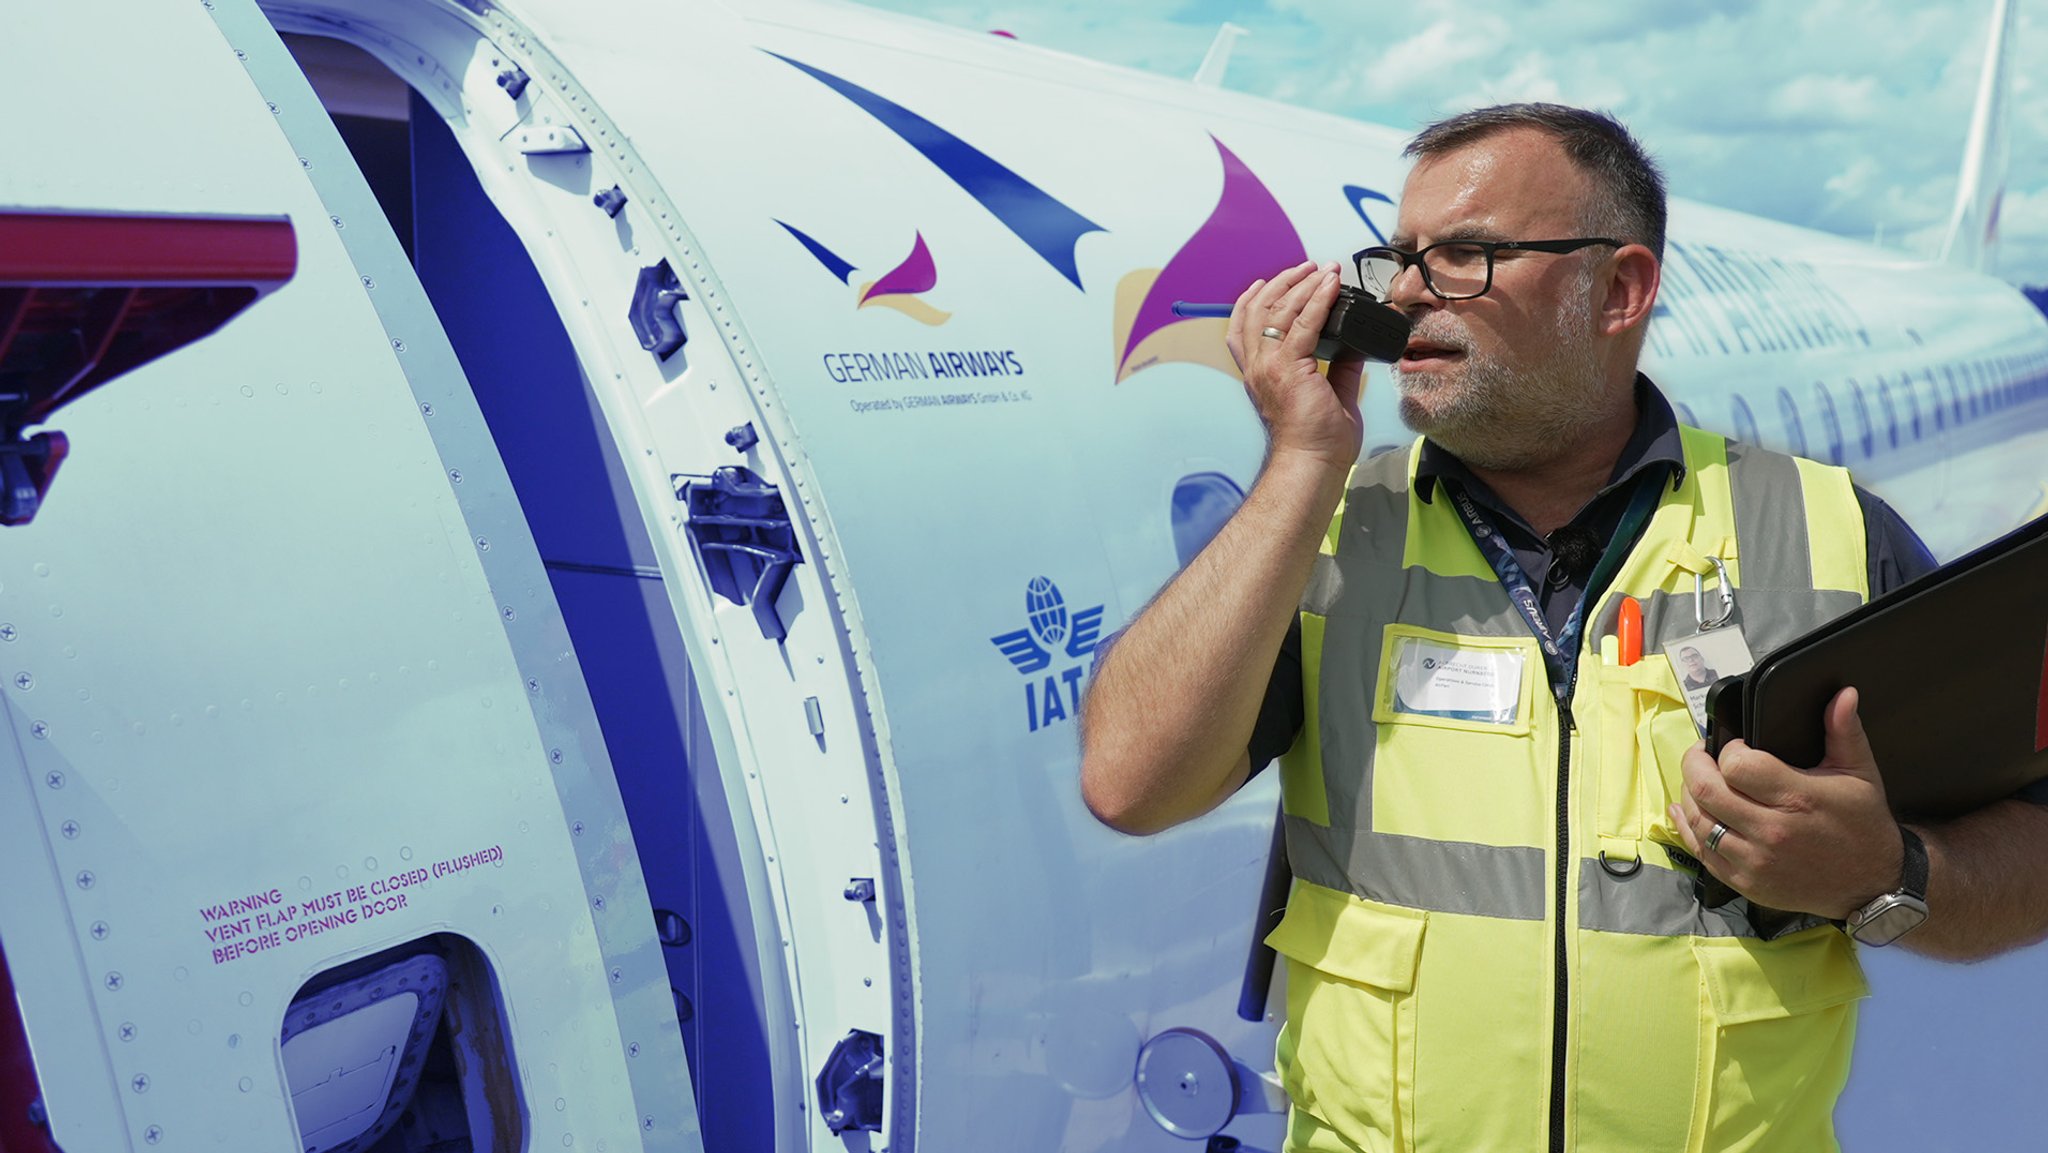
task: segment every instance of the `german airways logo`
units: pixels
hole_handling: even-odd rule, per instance
[[[1028,582],[1025,596],[1026,628],[992,637],[991,641],[1025,678],[1027,717],[1030,732],[1078,714],[1081,688],[1087,665],[1079,663],[1051,672],[1057,658],[1079,662],[1093,653],[1099,643],[1104,605],[1070,612],[1058,587],[1048,577],[1038,576]]]

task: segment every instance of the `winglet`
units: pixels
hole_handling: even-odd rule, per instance
[[[1950,225],[1939,256],[1944,263],[1988,272],[1995,258],[1999,211],[2006,181],[2009,151],[2009,53],[2014,21],[2012,0],[1995,0],[1990,33]]]
[[[1247,29],[1226,21],[1219,29],[1193,79],[1194,84],[1211,87],[1220,87],[1236,41],[1248,33]]]

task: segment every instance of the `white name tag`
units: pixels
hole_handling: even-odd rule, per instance
[[[1528,653],[1518,649],[1461,648],[1419,638],[1405,637],[1400,638],[1394,663],[1395,685],[1392,705],[1395,712],[1472,722],[1508,725],[1517,723]]]

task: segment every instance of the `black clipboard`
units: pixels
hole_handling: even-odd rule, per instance
[[[1852,683],[1860,691],[1860,712],[1894,812],[1903,817],[1945,818],[1967,812],[2048,776],[2048,517],[2042,517],[1767,654],[1748,673],[1717,681],[1707,696],[1710,752],[1737,736],[1795,766],[1818,765],[1824,753],[1823,709],[1837,692]]]

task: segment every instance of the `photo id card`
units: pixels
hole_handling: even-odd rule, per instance
[[[1681,693],[1700,731],[1704,734],[1707,729],[1705,702],[1709,688],[1721,678],[1746,673],[1753,667],[1754,659],[1739,626],[1727,626],[1680,638],[1663,646],[1677,679]]]

